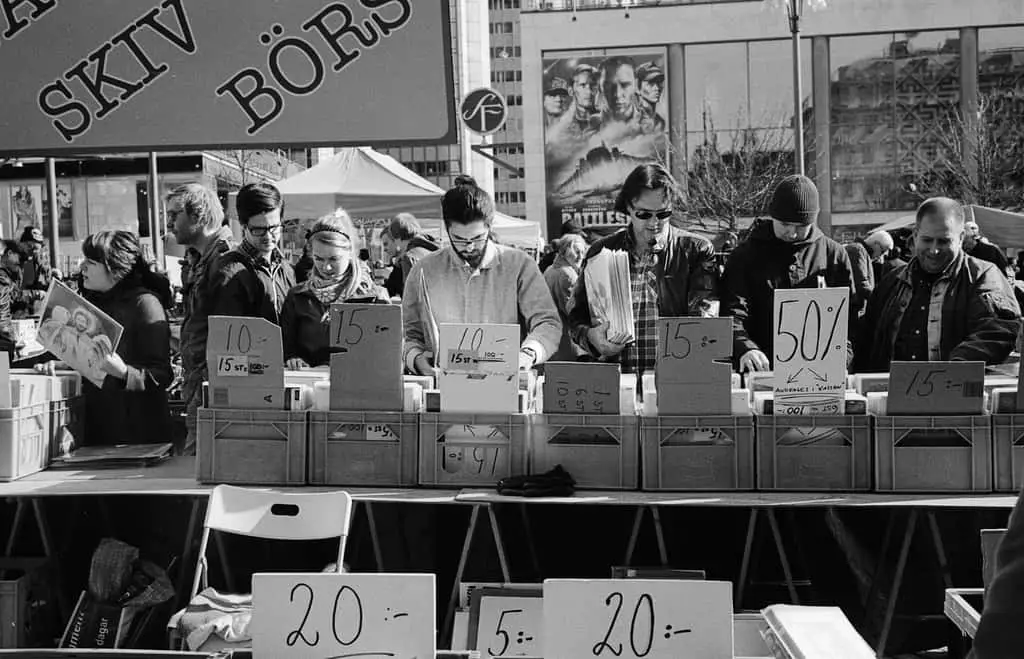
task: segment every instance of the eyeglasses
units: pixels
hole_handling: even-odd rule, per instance
[[[663,220],[672,216],[674,211],[671,209],[663,209],[655,211],[643,209],[634,209],[631,210],[633,216],[640,220],[649,220],[654,219]]]
[[[468,247],[485,243],[488,239],[490,235],[486,235],[471,239],[462,239],[454,237],[449,232],[449,238],[452,245],[458,247]]]
[[[256,237],[262,237],[270,233],[279,233],[282,228],[282,224],[275,224],[262,227],[255,227],[249,226],[248,229],[251,234]]]

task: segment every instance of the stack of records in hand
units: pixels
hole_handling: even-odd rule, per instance
[[[635,322],[633,311],[630,278],[629,254],[625,251],[602,249],[599,253],[588,259],[585,271],[585,282],[592,318],[597,323],[607,322],[609,326],[607,332],[608,340],[614,343],[625,344],[633,341]]]

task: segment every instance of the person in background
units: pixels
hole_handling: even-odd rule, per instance
[[[395,260],[397,256],[395,243],[390,234],[389,228],[386,227],[380,231],[380,239],[382,247],[383,259],[387,267],[391,267],[388,277],[385,281],[384,286],[391,299],[400,299],[403,292],[404,277],[401,269],[397,264]]]
[[[703,316],[710,314],[709,299],[715,289],[716,269],[714,248],[710,240],[671,226],[670,220],[677,212],[677,200],[681,198],[678,186],[666,168],[656,164],[639,165],[628,175],[619,192],[613,209],[629,217],[630,225],[594,243],[584,260],[569,316],[572,336],[575,342],[593,356],[620,363],[624,373],[641,373],[654,369],[657,356],[657,318],[662,317]],[[592,317],[585,277],[588,261],[604,249],[628,252],[629,258],[635,341],[629,344],[617,342],[617,337],[609,337],[607,320]]]
[[[873,273],[874,283],[876,286],[880,284],[884,276],[889,271],[885,266],[887,258],[893,251],[895,244],[891,235],[885,231],[876,231],[868,234],[863,240],[863,243],[868,252]]]
[[[208,335],[208,319],[212,311],[216,293],[212,290],[214,269],[217,259],[234,247],[231,229],[224,225],[224,212],[217,195],[210,189],[198,183],[190,183],[178,187],[171,191],[166,200],[168,230],[179,244],[189,248],[188,271],[182,274],[184,315],[180,333],[180,347],[183,371],[183,398],[186,404],[187,437],[182,451],[186,454],[194,453],[196,437],[196,410],[202,405],[202,383],[207,380],[206,346]]]
[[[33,226],[26,226],[23,231],[19,240],[22,254],[21,271],[21,285],[22,293],[21,298],[16,304],[15,310],[19,315],[38,316],[42,314],[42,308],[52,277],[52,269],[49,263],[45,248],[45,243],[41,230]]]
[[[848,255],[840,244],[824,235],[817,226],[819,210],[819,196],[815,183],[805,176],[793,175],[782,180],[773,193],[769,208],[771,222],[760,222],[753,227],[748,238],[734,249],[727,260],[723,278],[720,317],[733,317],[734,329],[734,358],[739,372],[772,370],[774,290],[824,287],[851,288],[851,268]],[[850,316],[851,323],[857,318],[851,309]]]
[[[244,185],[237,194],[236,210],[243,232],[243,240],[237,247],[220,256],[217,262],[212,287],[215,296],[210,315],[263,318],[275,324],[280,324],[280,312],[286,295],[295,285],[295,273],[278,246],[282,230],[283,199],[277,188],[267,182]]]
[[[301,256],[298,261],[294,266],[294,271],[296,284],[304,283],[308,278],[313,268],[313,260],[311,254],[311,245],[309,241],[310,235],[308,230],[303,238],[305,238]]]
[[[553,240],[546,245],[538,264],[542,274],[553,264],[558,255],[558,251]],[[586,236],[580,224],[574,220],[567,220],[561,225],[559,238],[571,235],[577,235],[582,237],[586,243]]]
[[[470,176],[457,176],[453,187],[442,197],[442,214],[450,245],[426,256],[413,266],[405,285],[403,316],[405,340],[404,361],[409,372],[425,375],[436,374],[436,358],[439,348],[438,327],[444,323],[518,324],[526,335],[520,346],[519,367],[527,370],[542,363],[557,350],[561,335],[561,323],[550,293],[534,260],[523,251],[495,244],[491,230],[495,212],[492,199]]]
[[[1011,278],[1008,260],[1003,250],[983,236],[979,226],[976,221],[965,221],[964,226],[963,248],[968,255],[994,264],[1005,276]]]
[[[0,257],[0,350],[8,353],[10,359],[13,360],[19,347],[12,322],[12,309],[21,296],[21,264],[22,252],[19,244],[9,239],[2,242],[2,257]]]
[[[575,344],[569,334],[569,312],[583,259],[588,249],[587,243],[580,235],[570,234],[556,240],[554,244],[557,251],[557,256],[552,266],[542,274],[550,290],[563,325],[562,338],[557,351],[548,361],[575,361],[586,352]]]
[[[330,306],[335,303],[354,302],[387,301],[386,293],[373,282],[372,275],[366,263],[355,258],[355,241],[358,235],[347,213],[341,208],[332,214],[321,218],[311,227],[309,241],[314,266],[308,280],[292,289],[285,299],[281,314],[283,349],[286,367],[293,370],[301,368],[328,365],[333,351],[330,345]]]
[[[170,357],[170,332],[166,311],[172,302],[171,286],[167,277],[155,271],[143,256],[137,234],[124,231],[105,231],[88,236],[81,248],[85,259],[81,267],[87,299],[124,328],[115,351],[107,354],[100,367],[106,375],[101,388],[84,378],[82,383],[86,409],[85,436],[76,438],[80,446],[155,443],[171,442],[171,433],[167,389],[173,379]]]
[[[939,197],[926,200],[918,207],[914,235],[915,255],[909,264],[884,280],[876,289],[869,301],[856,347],[853,367],[855,372],[887,372],[891,361],[982,361],[988,364],[1001,364],[1015,347],[1021,325],[1020,311],[1008,281],[995,265],[967,255],[963,248],[964,226],[963,206],[953,200]]]
[[[440,247],[432,238],[423,233],[419,222],[411,213],[400,213],[392,220],[387,229],[395,259],[394,263],[395,267],[400,273],[400,281],[401,287],[399,295],[404,291],[405,283],[413,266],[426,255],[437,251]]]
[[[853,285],[853,294],[850,301],[850,310],[851,318],[856,318],[860,316],[875,285],[875,278],[870,251],[866,245],[863,238],[857,238],[854,242],[843,244],[850,262]]]

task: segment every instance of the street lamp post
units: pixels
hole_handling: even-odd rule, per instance
[[[802,74],[800,43],[800,23],[804,0],[786,0],[786,7],[792,36],[794,109],[794,163],[796,173],[801,175],[805,174],[804,157],[804,140],[802,106]]]

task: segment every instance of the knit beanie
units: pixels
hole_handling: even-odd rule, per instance
[[[769,209],[769,215],[777,221],[807,225],[815,222],[820,211],[818,190],[812,180],[802,175],[792,175],[782,180],[775,190],[773,194]]]

